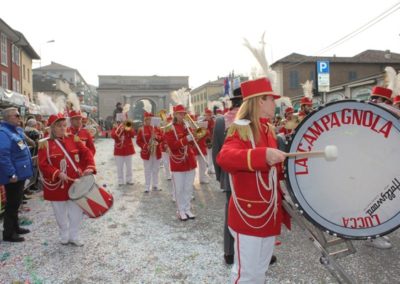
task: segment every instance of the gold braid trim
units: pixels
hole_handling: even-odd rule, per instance
[[[43,139],[39,140],[38,145],[38,149],[44,149],[48,147],[48,139],[46,138],[47,139]]]
[[[247,152],[247,161],[248,167],[250,171],[254,171],[254,170],[251,165],[252,164],[251,161],[251,153],[252,149],[249,149]]]
[[[250,139],[251,135],[251,129],[250,125],[240,125],[233,123],[229,128],[227,134],[228,137],[232,136],[236,132],[237,132],[241,140],[246,141],[247,141]]]
[[[74,142],[78,142],[81,141],[81,140],[78,135],[74,135]]]

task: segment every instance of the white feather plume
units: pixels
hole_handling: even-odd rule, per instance
[[[310,99],[312,99],[313,98],[313,94],[312,89],[313,91],[313,80],[307,80],[305,83],[301,84],[303,89],[304,96]]]
[[[190,93],[186,88],[181,88],[181,89],[171,92],[171,98],[175,103],[176,104],[180,104],[184,106],[184,107],[188,107],[188,104]]]
[[[266,58],[265,51],[265,44],[264,40],[265,32],[264,32],[261,38],[260,47],[256,48],[252,46],[251,45],[247,39],[244,39],[244,45],[249,49],[260,65],[263,71],[262,75],[268,78],[269,79],[274,90],[276,90],[277,84],[277,75],[275,71],[271,69]],[[251,74],[254,75],[258,77],[260,76],[256,74]]]
[[[396,75],[395,84],[395,88],[391,91],[393,91],[392,93],[392,97],[397,96],[399,96],[400,94],[400,72]]]
[[[52,100],[51,97],[43,93],[38,93],[38,101],[41,111],[42,115],[49,115],[56,114],[60,111],[57,108],[57,107]]]
[[[78,96],[77,97],[76,93],[70,93],[69,95],[68,93],[67,106],[67,107],[72,109],[73,110],[77,112],[80,111],[80,102]]]
[[[211,109],[209,110],[214,111],[214,107],[216,107],[221,110],[225,109],[224,108],[222,101],[209,101],[208,104],[208,109]]]
[[[130,108],[130,104],[125,104],[123,107],[123,111],[121,112],[125,113],[129,112]]]
[[[387,86],[387,88],[393,91],[395,89],[396,79],[396,72],[394,68],[390,66],[386,66],[388,67],[385,67],[385,73],[386,71],[385,78],[385,82]]]
[[[279,99],[275,100],[275,102],[277,106],[281,106],[284,105],[286,107],[293,107],[292,104],[290,97],[284,96],[280,97]]]
[[[63,96],[58,96],[56,99],[55,104],[60,113],[64,113],[66,106],[66,98]]]
[[[143,109],[147,112],[151,113],[152,111],[152,106],[150,102],[151,101],[145,100],[141,101],[143,102]]]

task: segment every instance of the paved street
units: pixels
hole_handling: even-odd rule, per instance
[[[230,268],[223,263],[222,233],[225,196],[218,188],[213,175],[211,184],[201,185],[195,180],[195,199],[193,203],[196,219],[183,222],[177,220],[175,214],[175,205],[168,194],[172,184],[164,178],[163,168],[160,172],[160,184],[163,191],[144,194],[144,183],[143,166],[138,153],[134,157],[134,186],[116,186],[116,169],[112,155],[113,143],[111,139],[97,140],[97,152],[96,159],[98,171],[97,182],[105,185],[112,192],[115,200],[113,208],[104,216],[98,219],[84,218],[80,235],[85,244],[82,248],[59,244],[57,226],[49,203],[43,201],[40,193],[36,195],[27,204],[31,211],[20,214],[33,222],[28,227],[32,232],[26,236],[26,241],[19,244],[0,242],[0,283],[8,283],[15,281],[34,283],[224,283],[229,281]],[[267,283],[337,283],[330,273],[319,263],[320,253],[295,223],[290,233],[285,228],[279,240],[283,243],[276,247],[275,253],[279,262],[271,267],[267,276]],[[338,261],[359,283],[400,283],[400,234],[398,230],[390,235],[394,247],[389,250],[380,250],[365,246],[362,241],[354,241],[357,252]]]

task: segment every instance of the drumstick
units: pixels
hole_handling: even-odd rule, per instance
[[[324,151],[317,151],[301,152],[297,152],[285,153],[285,155],[287,158],[296,157],[305,157],[324,156],[328,160],[335,160],[338,156],[338,150],[336,146],[334,145],[329,145],[325,147]]]

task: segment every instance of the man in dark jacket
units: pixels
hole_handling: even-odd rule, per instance
[[[21,121],[19,111],[15,108],[8,108],[3,111],[3,116],[4,122],[0,123],[0,184],[5,185],[6,197],[6,202],[3,226],[4,226],[3,235],[3,240],[13,242],[21,242],[25,239],[18,235],[29,233],[28,229],[20,228],[18,220],[18,210],[22,200],[25,181],[33,175],[33,170],[31,157],[29,149],[24,139],[24,135],[23,131],[19,126]]]
[[[231,188],[229,182],[229,175],[226,171],[225,173],[216,162],[216,158],[222,147],[223,146],[227,130],[234,120],[237,112],[242,103],[242,96],[240,87],[239,87],[234,90],[232,99],[231,97],[232,106],[228,112],[223,116],[218,116],[216,120],[213,135],[212,157],[214,163],[216,178],[220,183],[220,188],[226,192],[225,220],[224,231],[224,257],[226,264],[232,264],[234,256],[234,240],[229,230],[227,225],[228,209],[229,200],[231,196]]]

